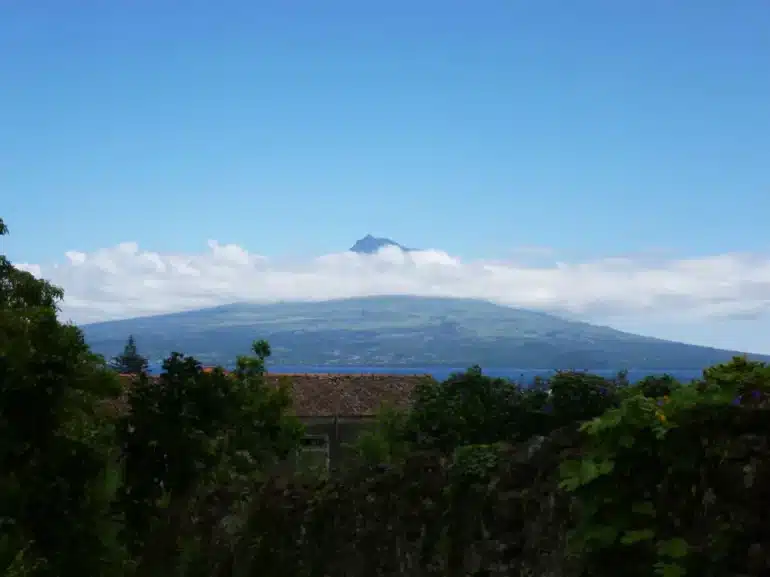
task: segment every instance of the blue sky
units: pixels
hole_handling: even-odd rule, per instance
[[[658,246],[687,254],[770,248],[765,212],[770,194],[770,4],[764,0],[599,1],[422,1],[358,2],[210,1],[54,2],[6,2],[0,10],[0,76],[9,80],[1,91],[0,176],[4,219],[18,232],[9,249],[16,258],[36,261],[58,257],[66,249],[88,250],[132,239],[160,250],[194,250],[208,237],[243,244],[267,253],[316,253],[345,248],[366,232],[388,235],[414,246],[437,246],[455,254],[490,255],[513,245],[543,245],[595,253],[639,251]]]
[[[437,248],[464,259],[504,258],[522,246],[547,247],[578,260],[651,252],[684,258],[733,253],[770,254],[767,214],[770,203],[770,5],[766,0],[596,0],[363,2],[210,1],[175,2],[159,0],[59,2],[4,2],[0,12],[0,162],[0,212],[12,232],[2,248],[16,262],[52,263],[71,250],[88,253],[129,241],[162,254],[201,253],[211,238],[265,255],[307,257],[344,250],[367,232],[388,236],[408,246]]]

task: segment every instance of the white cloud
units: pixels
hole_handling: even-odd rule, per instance
[[[141,250],[137,243],[129,242],[90,253],[69,250],[58,265],[26,264],[20,266],[65,288],[62,315],[79,323],[191,309],[239,301],[312,300],[381,294],[405,294],[474,297],[506,304],[555,312],[664,336],[681,339],[681,327],[689,327],[690,341],[699,342],[699,327],[713,327],[739,319],[757,319],[770,312],[770,257],[746,254],[731,254],[682,259],[648,256],[607,258],[582,262],[552,262],[548,264],[524,264],[525,258],[506,261],[462,261],[443,252],[432,250],[405,253],[391,246],[372,256],[347,252],[327,255],[305,262],[274,260],[249,252],[240,246],[209,241],[207,250],[198,254],[164,254]],[[742,338],[735,327],[734,347],[749,346],[770,350],[770,337]],[[538,256],[557,257],[548,250],[537,249]]]

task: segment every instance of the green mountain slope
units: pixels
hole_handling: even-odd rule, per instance
[[[97,352],[110,356],[120,352],[129,333],[136,336],[142,351],[152,359],[160,359],[174,349],[192,355],[207,363],[230,363],[236,355],[247,352],[251,341],[258,338],[268,339],[273,348],[273,363],[287,365],[390,366],[468,366],[476,363],[486,367],[611,369],[697,369],[725,360],[738,353],[644,337],[582,322],[570,321],[548,314],[506,307],[479,300],[406,296],[388,296],[313,302],[261,304],[234,304],[194,311],[92,324],[83,327],[87,340]]]

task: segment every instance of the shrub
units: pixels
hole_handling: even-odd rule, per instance
[[[109,514],[109,506],[115,486],[110,463],[114,453],[113,428],[96,410],[101,402],[118,394],[118,383],[101,358],[91,354],[78,328],[58,322],[57,307],[62,295],[61,290],[14,267],[4,256],[0,256],[0,531],[0,571],[33,575],[108,575],[120,562],[121,550],[112,539],[115,526]],[[0,234],[6,231],[0,219]]]
[[[244,486],[254,481],[260,473],[278,460],[285,458],[298,447],[303,432],[299,422],[286,414],[291,400],[285,388],[271,388],[264,381],[264,356],[270,352],[265,343],[259,341],[252,346],[256,356],[239,358],[236,370],[228,375],[221,369],[205,372],[195,359],[174,352],[164,363],[162,374],[155,380],[142,373],[128,392],[128,410],[120,420],[119,433],[125,470],[125,482],[121,490],[120,510],[125,516],[125,536],[134,555],[143,555],[143,570],[174,561],[174,556],[159,550],[162,539],[181,539],[196,499],[222,486]],[[180,545],[176,541],[167,545],[171,551]]]

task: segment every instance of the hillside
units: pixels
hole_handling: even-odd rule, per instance
[[[484,367],[611,369],[697,369],[726,360],[739,353],[644,337],[581,322],[565,320],[553,315],[501,306],[479,300],[406,296],[389,296],[346,299],[320,302],[300,302],[265,304],[235,304],[186,312],[91,324],[83,327],[86,339],[95,351],[110,357],[120,352],[129,333],[136,336],[143,352],[153,360],[161,359],[173,350],[183,351],[207,363],[228,363],[238,354],[246,353],[253,339],[267,339],[273,347],[273,363],[282,365],[399,366],[411,367],[480,365]]]

